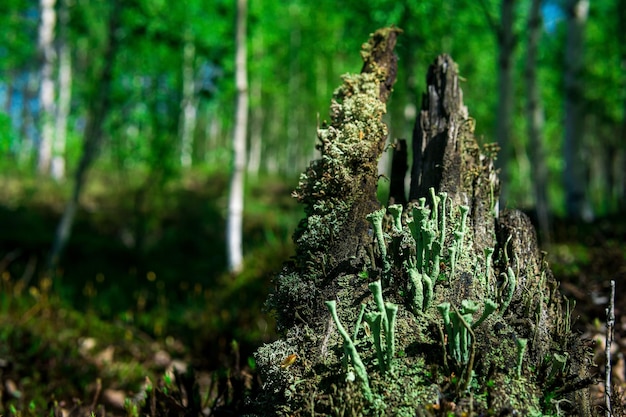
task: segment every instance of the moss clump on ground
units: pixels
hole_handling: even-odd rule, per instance
[[[375,33],[363,50],[366,73],[345,76],[343,85],[336,91],[331,106],[331,123],[318,130],[322,158],[311,163],[294,195],[305,205],[306,215],[294,237],[298,254],[276,279],[276,288],[267,303],[275,312],[282,338],[259,349],[255,355],[265,390],[253,401],[257,415],[555,415],[562,413],[590,416],[586,387],[590,383],[586,353],[577,337],[571,333],[569,312],[563,308],[558,287],[544,261],[539,256],[532,227],[520,212],[497,212],[498,182],[490,149],[481,149],[474,139],[472,122],[462,101],[456,64],[444,54],[429,68],[429,86],[416,127],[410,203],[381,209],[375,201],[377,177],[376,164],[383,150],[387,129],[382,122],[393,66],[367,63],[371,57],[395,63],[377,48],[383,48],[389,54],[398,32],[393,29]],[[567,356],[565,365],[554,359]]]

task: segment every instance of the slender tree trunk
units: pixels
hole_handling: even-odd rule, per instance
[[[263,152],[263,131],[266,114],[263,99],[263,79],[259,71],[251,73],[250,92],[250,115],[251,119],[249,152],[247,168],[247,174],[255,177],[258,176],[260,170]],[[259,31],[252,36],[252,49],[253,63],[258,61],[264,56],[264,41],[262,31]]]
[[[38,170],[40,174],[48,174],[50,170],[54,132],[54,101],[55,97],[53,76],[55,60],[54,41],[55,35],[54,35],[56,20],[55,4],[56,0],[40,0],[40,6],[41,18],[39,28],[39,48],[42,59],[41,74],[41,83],[39,95],[41,136],[40,139],[38,161]]]
[[[69,20],[68,0],[62,0],[60,5],[59,18],[59,69],[58,82],[59,88],[57,112],[56,113],[54,142],[52,151],[51,174],[54,179],[59,180],[64,179],[66,170],[65,161],[65,154],[67,135],[67,122],[70,109],[72,80],[72,67],[70,49],[67,28]]]
[[[32,72],[28,71],[23,74],[23,83],[20,92],[22,98],[21,103],[20,117],[21,121],[19,132],[20,142],[20,151],[19,160],[23,163],[30,163],[34,154],[37,150],[36,143],[36,139],[31,133],[36,122],[30,104],[37,94],[37,85],[36,78]]]
[[[619,132],[618,146],[618,154],[614,156],[615,195],[617,200],[617,206],[619,210],[626,210],[626,174],[624,167],[626,164],[626,77],[623,77],[622,90],[623,94],[622,101],[622,120]],[[618,23],[617,27],[623,29],[618,31],[620,50],[620,54],[621,68],[626,68],[626,31],[623,30],[626,24],[626,0],[618,0],[617,5],[617,15]]]
[[[512,138],[512,126],[514,103],[514,67],[513,63],[514,53],[517,41],[513,30],[515,17],[514,10],[516,0],[502,0],[500,24],[497,29],[498,47],[498,104],[496,114],[496,139],[501,149],[498,160],[501,171],[500,178],[502,186],[500,197],[504,204],[509,196],[509,182],[508,167],[513,148],[511,144]]]
[[[260,170],[262,151],[262,133],[264,117],[264,111],[261,100],[262,92],[262,82],[260,77],[255,77],[251,84],[251,95],[256,104],[252,106],[251,117],[250,146],[248,161],[247,172],[248,174],[257,177]]]
[[[197,117],[197,101],[195,95],[195,72],[194,68],[195,54],[195,46],[193,38],[189,33],[185,38],[185,43],[183,53],[183,67],[182,71],[183,77],[183,100],[181,104],[182,109],[181,120],[181,165],[185,168],[192,166],[193,147],[193,143]]]
[[[236,48],[236,77],[237,97],[235,129],[233,138],[234,158],[234,163],[230,186],[227,227],[227,242],[228,266],[231,273],[237,273],[241,271],[243,265],[242,234],[246,153],[246,144],[248,116],[248,90],[246,62],[246,34],[247,0],[237,0]]]
[[[583,85],[584,31],[588,14],[589,0],[569,0],[567,4],[567,36],[565,56],[566,63],[565,70],[565,111],[564,134],[564,157],[565,161],[564,180],[566,199],[566,210],[569,218],[591,220],[593,215],[586,199],[585,162],[582,155],[582,146],[584,123]]]
[[[532,177],[533,180],[535,207],[539,227],[544,242],[550,242],[550,227],[549,208],[547,196],[547,187],[548,175],[545,161],[543,129],[544,125],[544,113],[537,74],[537,53],[542,31],[541,0],[532,0],[527,32],[528,36],[527,54],[525,68],[527,102],[526,103],[526,113],[529,142]]]
[[[108,27],[108,37],[103,57],[103,66],[101,74],[95,81],[94,97],[90,101],[90,106],[84,134],[84,144],[82,154],[76,171],[73,190],[70,198],[65,207],[63,214],[56,231],[48,262],[48,272],[52,274],[57,264],[70,236],[79,201],[85,183],[87,172],[95,158],[104,133],[103,124],[109,111],[111,98],[110,93],[113,76],[113,68],[118,45],[118,38],[115,34],[121,9],[119,1],[113,1]]]

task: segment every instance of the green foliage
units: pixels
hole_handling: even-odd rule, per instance
[[[248,57],[252,135],[250,149],[261,144],[260,172],[290,174],[301,171],[310,157],[309,145],[315,138],[301,132],[314,132],[328,117],[324,110],[326,99],[333,91],[333,79],[359,65],[358,57],[350,53],[373,28],[389,25],[407,29],[397,48],[401,64],[393,101],[389,103],[388,115],[393,138],[410,138],[425,81],[414,75],[442,51],[453,55],[463,72],[465,98],[471,102],[479,136],[492,137],[496,102],[497,35],[493,25],[499,14],[498,2],[488,1],[481,5],[468,2],[452,3],[443,1],[398,3],[385,0],[362,2],[351,0],[338,9],[333,1],[279,3],[263,0],[249,4],[248,29]],[[162,1],[122,2],[122,17],[115,31],[121,38],[115,64],[108,119],[102,121],[106,138],[99,163],[108,170],[139,168],[149,170],[159,168],[177,176],[180,169],[180,131],[182,116],[183,53],[185,44],[195,45],[193,66],[197,120],[194,142],[195,166],[227,167],[234,116],[234,3],[223,0],[212,1],[190,0],[172,5]],[[619,133],[623,117],[623,77],[620,71],[623,46],[613,3],[591,6],[586,36],[584,77],[590,87],[583,94],[588,112],[587,137],[594,138],[583,145],[595,161],[605,160],[608,154],[624,152]],[[3,92],[15,96],[2,98],[12,105],[19,134],[10,137],[10,150],[0,145],[0,158],[9,159],[14,151],[21,155],[9,164],[14,170],[29,164],[36,152],[35,111],[24,105],[19,110],[21,96],[37,94],[32,78],[38,70],[37,27],[39,21],[35,4],[22,0],[6,0],[0,7],[2,58]],[[69,122],[70,148],[80,149],[86,109],[98,88],[96,77],[103,66],[104,43],[107,36],[106,17],[112,11],[110,2],[72,2],[67,34],[72,57],[72,109]],[[562,171],[562,78],[565,18],[559,4],[551,6],[540,44],[538,69],[546,113],[545,150],[550,174],[548,188],[552,210],[562,214],[560,178]],[[511,163],[510,205],[532,206],[528,157],[522,95],[517,95],[512,144],[518,157]],[[599,213],[618,210],[616,191],[609,190],[610,170],[593,167],[590,198]],[[523,34],[528,14],[527,3],[516,7],[515,31]],[[521,41],[515,51],[514,70],[521,81],[525,47]],[[79,155],[75,150],[67,153],[68,167],[75,167]],[[309,115],[320,114],[319,121]]]

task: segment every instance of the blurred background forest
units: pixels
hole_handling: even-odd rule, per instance
[[[465,102],[483,143],[498,142],[503,183],[501,207],[523,208],[537,222],[544,247],[551,251],[554,269],[573,299],[585,300],[591,288],[586,282],[593,277],[602,292],[605,280],[626,275],[623,240],[626,194],[626,1],[550,0],[356,1],[304,0],[239,2],[239,22],[246,21],[243,46],[236,38],[238,2],[222,0],[39,0],[2,0],[0,10],[0,368],[6,391],[0,407],[36,407],[51,395],[61,399],[95,392],[96,375],[108,391],[137,392],[145,374],[155,376],[178,359],[199,369],[212,370],[232,366],[233,351],[244,364],[255,347],[273,337],[272,317],[261,311],[273,275],[293,252],[291,235],[303,213],[290,196],[300,173],[315,156],[316,128],[327,117],[330,98],[343,73],[361,70],[360,46],[375,29],[392,24],[404,30],[397,47],[399,75],[387,112],[390,143],[399,138],[410,139],[424,88],[427,67],[439,53],[449,53],[460,66]],[[243,266],[229,268],[227,243],[230,179],[236,168],[233,143],[242,93],[248,98],[244,135]],[[236,84],[237,49],[244,51],[246,90]],[[601,253],[611,253],[606,265],[598,260]],[[381,201],[385,203],[385,180],[381,180]],[[381,172],[386,172],[389,161],[381,161]],[[83,374],[69,370],[87,366]]]

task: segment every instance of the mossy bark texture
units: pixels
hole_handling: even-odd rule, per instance
[[[587,387],[590,382],[587,352],[571,328],[570,308],[564,305],[558,287],[537,248],[534,230],[525,215],[515,211],[498,213],[498,177],[493,165],[493,147],[478,145],[474,137],[474,124],[463,102],[457,66],[446,54],[435,59],[427,74],[428,85],[414,131],[410,194],[406,204],[399,190],[381,225],[375,220],[381,211],[375,195],[378,178],[377,163],[385,147],[388,131],[382,119],[395,80],[396,62],[393,50],[399,30],[390,28],[377,31],[362,48],[363,70],[359,75],[346,75],[334,95],[330,108],[331,121],[318,129],[321,157],[307,168],[294,195],[304,204],[306,214],[294,236],[298,252],[278,276],[266,306],[275,312],[281,339],[260,348],[254,356],[264,384],[262,393],[252,400],[254,415],[386,415],[390,416],[551,415],[590,415]],[[391,175],[405,175],[400,168]]]

